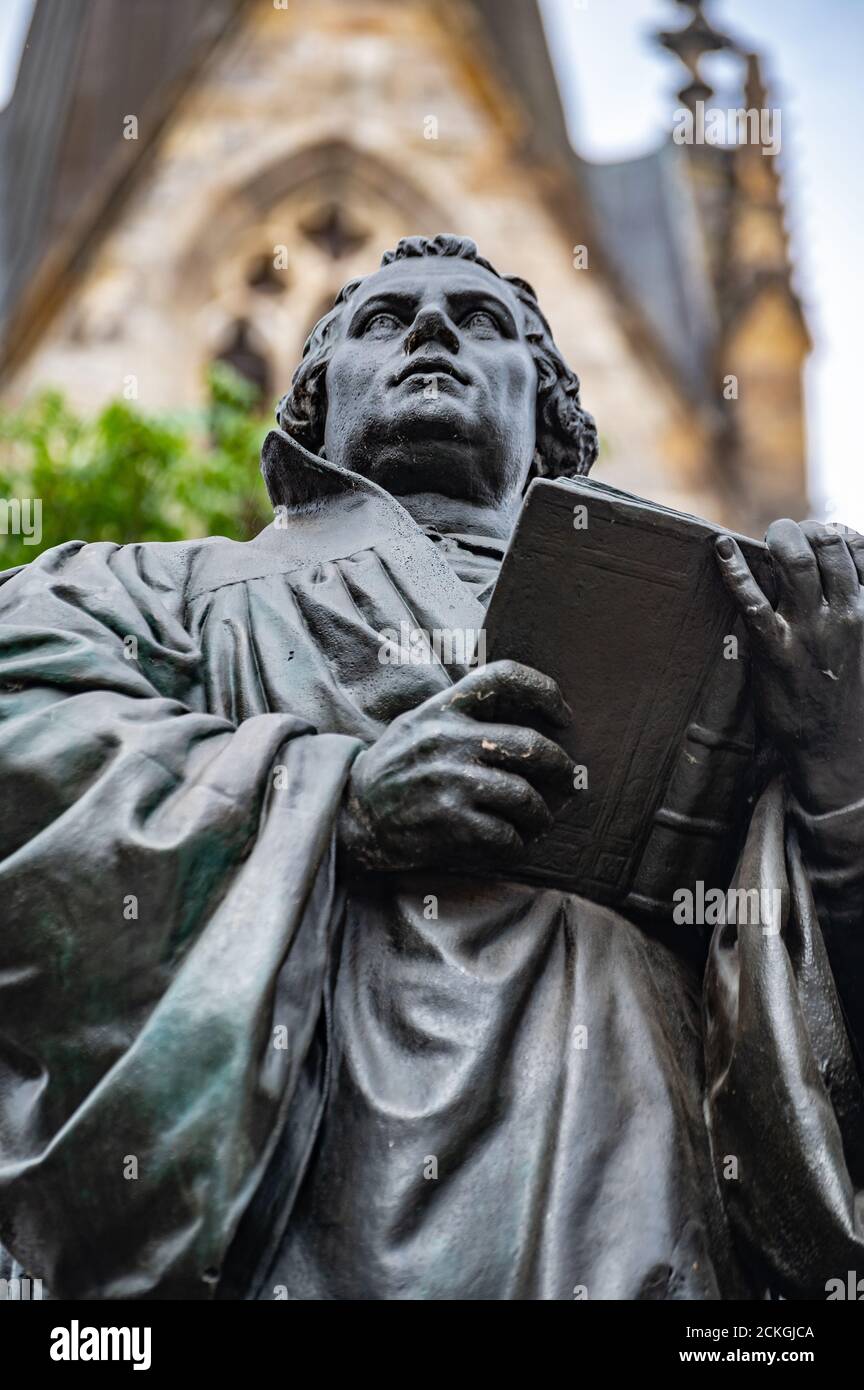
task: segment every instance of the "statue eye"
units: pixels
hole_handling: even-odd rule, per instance
[[[498,323],[493,314],[485,310],[477,310],[470,313],[463,322],[462,327],[475,334],[482,336],[498,335],[500,331]]]
[[[394,332],[400,331],[403,326],[395,316],[388,313],[380,312],[373,315],[366,323],[363,330],[364,335],[368,335],[380,337],[388,336]]]

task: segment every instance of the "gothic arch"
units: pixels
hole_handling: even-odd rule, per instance
[[[308,186],[327,189],[333,196],[344,196],[351,188],[363,189],[390,204],[403,220],[405,233],[428,233],[447,230],[449,223],[446,211],[400,171],[384,160],[345,141],[334,140],[303,148],[272,162],[247,181],[233,196],[242,197],[260,211]]]
[[[240,184],[224,190],[202,215],[174,269],[174,299],[189,327],[201,369],[216,356],[234,324],[244,322],[267,360],[275,394],[286,389],[310,324],[346,280],[375,267],[381,251],[403,235],[447,230],[450,221],[445,210],[389,164],[342,141],[329,141],[295,151],[266,164]]]

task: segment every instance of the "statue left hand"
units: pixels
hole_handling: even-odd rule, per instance
[[[816,815],[864,800],[864,588],[864,536],[816,523],[782,520],[772,523],[766,536],[776,577],[776,609],[764,595],[736,543],[727,535],[717,540],[717,555],[722,575],[746,623],[751,642],[757,716],[783,758],[791,788],[805,809]]]

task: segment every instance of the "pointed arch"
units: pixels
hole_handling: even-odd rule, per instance
[[[374,155],[341,140],[323,142],[270,159],[242,181],[226,189],[203,212],[173,268],[174,298],[188,322],[196,324],[200,373],[218,355],[237,322],[243,322],[270,367],[267,389],[280,394],[288,385],[310,326],[344,281],[376,267],[381,251],[407,233],[434,233],[448,226],[448,213],[402,173]]]

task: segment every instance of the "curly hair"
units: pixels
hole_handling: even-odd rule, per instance
[[[533,468],[535,475],[550,477],[586,475],[596,460],[599,440],[593,417],[581,407],[579,379],[561,358],[532,286],[518,276],[503,276],[480,254],[473,239],[441,233],[431,238],[420,236],[402,238],[394,250],[383,253],[381,268],[405,259],[432,256],[456,257],[473,262],[513,287],[524,313],[524,330],[537,371],[536,440]],[[302,360],[295,372],[291,389],[280,401],[275,414],[280,427],[312,453],[321,454],[327,409],[326,370],[333,347],[334,330],[350,298],[363,281],[361,276],[343,285],[331,310],[318,321],[305,343]]]

